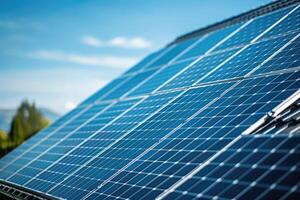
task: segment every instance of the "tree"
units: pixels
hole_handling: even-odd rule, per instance
[[[0,142],[8,140],[7,139],[7,134],[5,132],[5,130],[4,132],[1,128],[0,131]]]
[[[17,112],[13,118],[11,125],[11,129],[9,135],[10,139],[14,142],[18,144],[22,143],[22,142],[42,129],[48,126],[49,125],[49,121],[45,118],[42,115],[37,109],[34,103],[31,104],[27,101],[23,101],[17,110]]]

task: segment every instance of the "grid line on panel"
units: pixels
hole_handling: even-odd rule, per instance
[[[253,74],[262,67],[268,62],[278,55],[279,53],[283,51],[287,48],[288,48],[288,46],[300,37],[300,33],[298,34],[285,44],[275,52],[269,57],[265,60],[259,65],[252,70],[247,74],[246,73],[245,77],[249,76]],[[275,72],[276,74],[276,71]]]
[[[259,74],[273,72],[271,71],[289,70],[293,68],[296,68],[300,66],[299,55],[300,42],[299,33],[293,40],[290,44],[289,42],[286,47],[275,57],[263,66],[255,71],[254,74]]]
[[[162,199],[169,195],[170,193],[174,192],[174,191],[188,180],[194,176],[205,167],[211,163],[216,159],[219,157],[231,147],[236,144],[236,142],[243,138],[244,137],[243,134],[242,134],[237,137],[225,147],[222,149],[212,157],[203,164],[198,166],[198,167],[189,174],[185,176],[182,180],[179,181],[170,188],[162,193],[158,198],[158,199]],[[294,94],[298,92],[296,90],[296,92]],[[251,156],[251,153],[250,155],[247,156]],[[292,94],[291,96],[293,96]],[[289,137],[291,137],[290,135]]]
[[[174,63],[178,57],[179,57],[190,49],[200,41],[201,41],[206,37],[202,37],[200,38],[194,42],[181,52],[172,59],[165,64],[156,71],[141,82],[134,87],[132,88],[120,97],[122,99],[127,98],[130,93],[134,91],[141,86],[146,82],[166,68]],[[173,48],[177,47],[175,43]]]
[[[251,40],[249,44],[247,44],[241,49],[233,55],[230,57],[225,61],[213,69],[200,79],[196,82],[193,84],[195,85],[203,80],[207,77],[208,77],[213,73],[219,69],[226,63],[238,55],[245,50],[252,44],[253,44],[257,41],[267,33],[278,24],[296,10],[300,5],[299,5],[293,9],[280,19],[277,21],[267,29],[258,35],[258,36]],[[249,74],[251,74],[250,72]]]
[[[164,96],[159,95],[158,97],[160,97],[162,99],[171,99],[168,97],[172,97],[174,93],[172,95],[168,94],[170,95],[162,95]],[[103,155],[103,157],[99,157],[96,159],[95,160],[96,163],[98,160],[104,158],[102,159],[108,158],[109,160],[111,156],[105,157],[107,155]],[[151,98],[153,99],[149,102],[152,102],[152,105],[155,105],[158,103],[154,104],[153,104],[153,100],[156,98]],[[78,178],[77,174],[78,175],[77,173],[76,175],[73,175],[75,176],[71,178],[75,178],[74,177]],[[79,174],[83,172],[85,170],[84,168]],[[104,168],[102,167],[98,168],[102,170]],[[95,164],[93,160],[92,162],[92,165]],[[70,181],[69,178],[66,182]],[[167,102],[164,100],[162,103],[164,104],[163,102]],[[126,131],[120,131],[123,133]],[[80,186],[78,186],[78,189],[80,189]],[[86,169],[88,168],[89,168],[90,164],[89,165]],[[117,139],[117,137],[113,137],[116,139]],[[157,107],[161,107],[159,106],[154,106]],[[89,178],[88,176],[89,180],[92,180]],[[111,132],[107,130],[106,130],[106,131]],[[56,189],[54,192],[57,191]],[[105,131],[105,130],[103,131],[104,133]],[[101,172],[102,171],[98,172],[101,173]],[[177,94],[176,92],[175,94]],[[169,98],[166,98],[167,97]],[[156,99],[157,101],[157,98]],[[109,130],[109,127],[108,128]],[[59,189],[59,186],[58,187]]]
[[[77,172],[82,168],[85,166],[94,159],[98,157],[105,152],[110,149],[113,145],[117,143],[133,131],[134,131],[136,127],[140,126],[142,124],[157,113],[165,107],[172,103],[175,100],[183,94],[181,92],[180,94],[176,96],[167,103],[162,106],[154,112],[146,117],[146,118],[136,125],[131,129],[124,134],[123,135],[113,142],[108,146],[102,150],[90,159],[80,167],[76,170],[70,174],[69,175],[66,179],[69,177],[70,177]],[[52,189],[51,187],[49,191],[51,191],[55,186]],[[97,131],[100,132],[101,130]],[[144,98],[143,100],[145,100]],[[62,180],[61,182],[63,182]]]
[[[228,58],[228,59],[224,61],[220,64],[213,68],[203,76],[197,81],[192,85],[194,85],[198,84],[206,78],[207,78],[212,74],[221,68],[228,62],[237,56],[257,41],[262,37],[269,31],[289,15],[295,11],[300,5],[299,5],[293,9],[272,25],[267,29],[251,40],[249,44],[247,44],[235,53]],[[247,27],[246,25],[250,24],[250,22],[243,26],[239,30],[239,31],[244,29],[243,28]],[[171,82],[171,80],[167,82],[162,86],[167,86]],[[159,87],[158,89],[164,90],[164,87]],[[185,70],[191,67],[193,65],[189,65]],[[170,88],[166,87],[165,89],[169,89]],[[174,78],[176,77],[175,75]],[[237,32],[238,34],[238,31]],[[230,37],[229,38],[230,40]],[[198,63],[198,60],[197,61]]]
[[[197,167],[192,171],[181,179],[176,183],[166,190],[160,195],[157,198],[157,200],[160,200],[165,198],[170,193],[174,191],[180,186],[184,183],[189,179],[191,178],[212,161],[220,155],[236,142],[238,140],[242,137],[241,136],[237,136],[233,141],[228,144],[222,149],[218,152],[216,153],[210,158],[202,164],[201,165]]]
[[[109,104],[111,105],[106,105],[106,107],[105,108],[101,110],[90,118],[76,128],[71,132],[67,134],[60,140],[55,143],[55,145],[51,145],[53,146],[50,148],[49,148],[37,157],[33,159],[28,163],[22,167],[9,177],[7,179],[11,178],[13,176],[23,169],[25,168],[40,157],[45,154],[50,150],[57,144],[65,138],[66,138],[71,135],[83,126],[88,123],[93,119],[97,117],[100,114],[115,104]],[[93,106],[89,106],[90,109]]]
[[[287,47],[289,43],[293,42],[298,36],[292,34],[287,36],[268,39],[269,40],[258,41],[252,44],[245,48],[245,50],[227,63],[211,74],[198,81],[201,82],[214,82],[220,80],[225,81],[228,79],[242,77],[246,77],[250,75],[255,71],[273,58],[279,53]],[[247,56],[251,55],[251,57]],[[197,84],[198,82],[194,83]]]
[[[240,83],[238,82],[237,82],[229,88],[224,91],[224,92],[214,99],[212,100],[202,108],[195,113],[191,116],[185,121],[171,131],[162,138],[156,143],[155,143],[144,151],[137,157],[135,158],[129,163],[110,177],[104,182],[84,197],[84,199],[86,199],[95,192],[95,191],[103,186],[123,171],[125,170],[131,165],[142,157],[157,146],[162,142],[165,140],[184,125],[189,122],[189,121],[195,117],[209,106],[211,105],[224,95],[233,88]],[[189,90],[185,90],[179,95],[181,96],[186,92]]]
[[[152,93],[154,93],[161,90],[162,88],[173,80],[185,71],[189,69],[192,66],[202,60],[205,56],[209,55],[212,51],[224,42],[234,35],[244,27],[252,21],[250,19],[249,21],[245,23],[240,27],[224,38],[212,47],[202,55],[200,55],[197,59],[181,70],[172,77],[167,81],[154,90]]]
[[[292,32],[299,32],[299,23],[300,23],[299,19],[300,11],[298,6],[298,9],[289,16],[289,18],[287,18],[279,24],[271,31],[266,35],[263,37],[271,37],[275,35],[280,35]],[[298,5],[300,5],[299,3],[298,1]]]
[[[270,31],[277,25],[285,19],[294,12],[300,7],[300,4],[299,4],[280,19],[277,21],[263,32],[251,41],[250,43],[252,43],[258,40],[268,33]]]
[[[254,136],[244,136],[217,158],[196,175],[192,177],[192,179],[175,192],[180,192],[178,198],[183,198],[182,195],[189,194],[195,197],[198,196],[211,198],[217,195],[221,198],[240,199],[247,197],[251,200],[254,196],[258,199],[259,194],[266,199],[271,199],[263,196],[269,192],[270,192],[269,188],[274,188],[286,190],[286,191],[290,189],[289,183],[283,183],[287,180],[292,181],[291,183],[295,182],[296,177],[291,180],[291,175],[295,172],[299,174],[299,170],[294,166],[300,163],[296,158],[299,153],[299,145],[297,142],[300,138],[287,136],[271,136],[258,135]],[[256,196],[248,192],[254,187],[261,187],[266,188],[261,192]],[[229,191],[236,186],[243,186],[238,193],[234,192],[230,195]],[[202,188],[201,184],[203,180],[212,182],[206,187]],[[223,185],[222,190],[215,190],[220,184]],[[187,186],[193,182],[195,187],[193,189]],[[282,174],[278,174],[278,172],[283,172]],[[287,191],[286,196],[290,194]]]
[[[242,46],[248,43],[254,38],[261,34],[264,31],[271,27],[272,24],[279,20],[291,10],[291,9],[296,6],[293,5],[293,6],[274,11],[275,12],[268,13],[264,15],[259,16],[253,19],[253,21],[246,27],[240,31],[237,35],[226,42],[219,47],[216,51],[222,50],[232,46]]]
[[[129,108],[125,111],[120,114],[109,122],[104,126],[94,133],[92,134],[74,147],[71,151],[69,151],[61,157],[46,168],[39,173],[34,176],[33,179],[41,174],[48,169],[53,166],[76,149],[79,146],[83,143],[87,141],[88,141],[88,139],[92,137],[102,130],[103,129],[108,126],[122,116],[131,109],[137,105],[142,101],[145,99],[142,99],[136,102]],[[103,110],[99,112],[99,113],[89,120],[85,121],[87,122],[85,123],[77,129],[72,132],[72,133],[75,132],[92,120],[102,113],[104,112],[114,105],[115,104],[111,104],[111,105],[107,107]],[[31,181],[32,180],[28,180],[24,185],[25,185]]]
[[[44,141],[46,140],[62,128],[66,126],[68,124],[87,110],[92,106],[90,105],[88,106],[87,106],[79,112],[74,115],[74,116],[70,118],[59,126],[49,133],[47,135],[27,149],[18,156],[13,159],[1,168],[1,170],[5,168],[22,156],[33,149]],[[55,122],[52,124],[55,125]],[[70,113],[72,112],[74,111],[70,111]],[[46,129],[50,128],[52,127],[49,127]],[[45,128],[44,132],[46,130]],[[29,141],[30,140],[26,141],[29,142]],[[66,116],[68,115],[67,113]]]

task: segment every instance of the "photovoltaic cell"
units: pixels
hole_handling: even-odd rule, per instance
[[[221,40],[225,38],[236,30],[242,25],[240,24],[237,24],[230,26],[220,30],[210,33],[201,40],[189,50],[177,59],[188,59],[197,57],[204,54],[214,46],[218,44]]]
[[[191,86],[196,83],[202,78],[219,65],[223,62],[228,59],[235,53],[239,50],[237,49],[236,49],[224,52],[206,56],[204,57],[181,73],[173,79],[170,80],[167,84],[163,86],[160,90],[165,90],[183,87]]]
[[[287,18],[284,19],[279,23],[272,29],[267,33],[263,36],[266,37],[273,37],[273,36],[285,34],[295,32],[299,32],[300,28],[300,12],[299,5],[298,5],[296,10],[290,14]],[[294,8],[295,6],[291,7]]]
[[[171,45],[172,46],[167,47],[167,49],[163,55],[158,59],[150,65],[149,64],[148,68],[153,67],[164,65],[166,64],[177,56],[198,40],[200,38],[194,38],[187,40],[180,43]]]
[[[157,69],[151,69],[137,74],[132,77],[130,77],[127,81],[120,85],[111,93],[110,93],[103,98],[102,100],[111,100],[116,99],[122,97],[125,93],[129,91],[139,84],[141,82],[148,78],[152,74],[159,69],[155,68]]]
[[[300,136],[285,137],[279,136],[274,137],[266,136],[245,136],[240,139],[195,175],[167,197],[166,199],[192,199],[198,197],[208,199],[214,198],[235,199],[282,199],[280,198],[292,199],[296,197],[297,193],[289,188],[299,183],[299,177],[300,173],[299,168],[300,161],[296,158],[300,156]]]
[[[115,89],[119,87],[127,81],[131,77],[121,77],[114,80],[105,86],[90,97],[86,100],[84,101],[79,105],[88,105],[100,100],[101,99],[105,96],[106,96],[110,93],[114,91],[114,89]]]
[[[285,48],[270,60],[257,69],[253,74],[258,74],[271,72],[279,70],[287,70],[292,68],[296,68],[300,66],[300,39],[298,34],[297,37],[294,41],[292,42]]]
[[[202,83],[228,79],[232,78],[241,77],[246,75],[257,67],[258,67],[267,59],[271,56],[284,45],[290,41],[295,35],[294,34],[283,37],[280,37],[255,43],[250,45],[219,68],[199,82]]]
[[[171,64],[157,73],[152,77],[138,87],[129,94],[128,96],[136,96],[149,93],[153,91],[163,84],[181,70],[183,69],[193,62],[195,60],[188,60],[190,61],[185,61],[177,63]]]
[[[215,49],[219,50],[235,46],[238,46],[246,44],[261,34],[267,29],[270,27],[280,19],[285,16],[288,12],[292,10],[294,7],[290,7],[292,8],[287,8],[264,15],[257,18],[252,21],[233,36],[227,40],[222,44]]]
[[[158,52],[153,53],[148,56],[138,63],[132,67],[127,71],[124,73],[125,75],[138,72],[138,71],[142,70],[148,66],[146,65],[148,65],[152,62],[159,57],[160,54],[162,54],[162,51],[158,51]]]
[[[91,195],[91,199],[95,198],[116,197],[135,199],[150,199],[158,195],[163,191],[179,180],[200,164],[205,162],[209,158],[223,148],[244,130],[264,115],[267,110],[270,110],[286,98],[281,96],[290,95],[298,89],[295,84],[299,84],[299,79],[300,73],[298,72],[283,76],[274,76],[250,79],[241,82],[218,100],[174,132],[166,139],[162,141],[154,148],[138,160],[129,166],[107,183]],[[201,94],[197,89],[191,89],[185,96],[194,96],[196,104],[202,104],[200,98],[195,94]],[[222,84],[217,86],[209,88],[208,91],[217,91],[217,87],[221,87],[223,92]],[[272,89],[269,89],[270,85],[278,85]],[[283,92],[281,87],[285,87],[285,92]],[[271,93],[264,93],[265,89]],[[201,98],[206,96],[202,93]],[[211,102],[210,98],[206,103]]]
[[[75,118],[63,127],[58,130],[53,134],[51,135],[45,140],[38,145],[32,148],[31,151],[25,153],[20,157],[8,166],[2,170],[5,172],[6,170],[10,176],[7,175],[8,181],[11,175],[13,175],[16,171],[18,174],[18,184],[23,184],[31,178],[37,173],[41,171],[44,168],[34,168],[29,171],[31,165],[35,165],[35,160],[40,159],[45,163],[40,167],[44,167],[49,165],[61,156],[70,150],[73,149],[77,142],[80,142],[80,140],[74,140],[70,143],[68,139],[68,134],[72,133],[78,129],[84,123],[85,123],[95,115],[102,110],[108,105],[106,104],[102,104],[100,105],[96,105],[88,109],[80,115]],[[37,142],[36,138],[33,142]]]

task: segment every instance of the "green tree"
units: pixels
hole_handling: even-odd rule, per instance
[[[0,142],[7,140],[7,134],[5,133],[6,132],[1,129],[0,130]]]
[[[17,112],[13,118],[11,125],[11,129],[9,134],[10,140],[18,144],[22,143],[22,142],[42,129],[48,126],[49,125],[49,121],[45,118],[41,114],[36,107],[34,103],[31,104],[27,101],[23,101],[17,111]]]

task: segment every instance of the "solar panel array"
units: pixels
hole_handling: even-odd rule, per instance
[[[273,133],[244,134],[269,113],[274,113],[279,106],[291,103],[290,96],[299,98],[300,90],[300,5],[296,3],[243,22],[236,23],[205,34],[174,43],[150,55],[93,95],[69,113],[4,157],[0,161],[0,179],[2,183],[49,198],[66,199],[235,199],[296,199],[300,197],[300,167],[300,135],[278,131]]]

